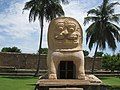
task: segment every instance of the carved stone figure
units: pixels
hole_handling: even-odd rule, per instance
[[[79,79],[83,79],[83,80],[85,79],[84,62],[84,56],[82,48],[82,43],[83,35],[82,30],[80,25],[75,19],[68,17],[59,17],[61,18],[57,18],[53,20],[52,20],[49,26],[48,33],[48,53],[47,62],[49,75],[49,79],[57,79],[58,74],[57,70],[58,72],[58,67],[61,61],[73,61],[74,64],[76,69],[75,72],[76,73],[75,78]]]

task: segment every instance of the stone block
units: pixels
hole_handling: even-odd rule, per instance
[[[83,88],[49,88],[49,90],[83,90]]]

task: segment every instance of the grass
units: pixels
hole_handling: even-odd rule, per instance
[[[26,76],[28,77],[24,76],[20,77],[21,76],[17,77],[19,76],[0,76],[0,90],[34,90],[35,86],[36,81],[37,83],[38,77],[32,77],[28,76],[30,77]],[[106,86],[107,85],[108,85],[112,87],[112,90],[120,90],[120,78],[118,77],[102,77],[100,78]]]
[[[115,85],[120,86],[120,78],[118,77],[103,77],[101,78],[100,78],[104,83],[111,86],[111,85]]]
[[[120,77],[101,77],[100,79],[102,80],[104,84],[110,86],[111,89],[114,90],[120,90]]]
[[[35,84],[37,82],[38,78],[32,77],[22,77],[8,76],[0,76],[0,90],[34,90]]]

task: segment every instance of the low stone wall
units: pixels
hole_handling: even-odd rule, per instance
[[[93,57],[85,57],[85,69],[87,70],[91,70],[92,67]],[[95,61],[95,67],[94,65],[95,70],[100,70],[102,67],[102,57],[97,57]]]
[[[35,69],[37,65],[38,56],[37,54],[33,54],[19,53],[1,53],[0,51],[0,66],[5,66],[9,67],[8,66],[17,68],[18,69]],[[40,68],[40,69],[45,70],[47,69],[47,62],[46,64],[47,55],[41,55]],[[90,70],[92,66],[92,62],[93,58],[87,57],[85,57],[85,68],[86,70]],[[96,58],[95,65],[95,69],[100,70],[101,68],[101,64],[102,58]]]

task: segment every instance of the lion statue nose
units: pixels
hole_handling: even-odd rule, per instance
[[[62,32],[64,34],[62,35],[66,35],[64,36],[68,35],[68,30],[66,29]]]

